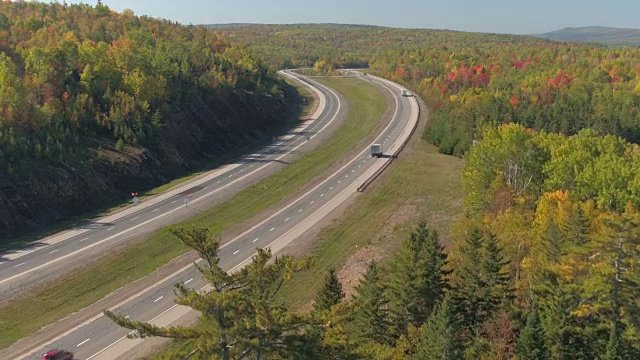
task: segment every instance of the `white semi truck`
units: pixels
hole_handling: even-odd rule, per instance
[[[381,157],[383,154],[382,145],[380,144],[372,144],[370,149],[371,151],[371,156],[374,157]]]

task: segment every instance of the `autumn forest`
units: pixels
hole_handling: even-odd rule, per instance
[[[143,163],[145,158],[158,159],[147,177],[123,184],[124,175],[84,189],[122,195],[129,186],[149,186],[188,168],[188,164],[255,140],[274,128],[285,126],[296,113],[298,95],[274,74],[278,69],[308,67],[319,74],[332,75],[342,68],[357,68],[402,84],[422,98],[431,112],[421,139],[435,145],[440,153],[463,158],[464,207],[444,239],[426,222],[413,223],[413,231],[385,264],[370,263],[353,299],[347,302],[333,270],[327,274],[313,310],[303,314],[289,310],[274,295],[285,281],[310,263],[285,256],[271,262],[271,252],[260,251],[251,265],[234,274],[225,274],[215,261],[220,244],[206,229],[173,229],[173,234],[208,260],[202,271],[220,292],[206,297],[178,284],[180,301],[205,313],[197,328],[156,328],[108,313],[117,323],[146,334],[191,340],[188,350],[164,355],[167,359],[190,354],[204,359],[224,353],[234,358],[245,351],[271,359],[590,359],[623,360],[640,357],[640,48],[574,44],[521,36],[344,25],[276,25],[190,26],[112,11],[106,6],[17,3],[0,6],[0,181],[20,190],[23,178],[49,192],[68,184],[66,177],[76,166],[103,174],[112,172],[118,162]],[[2,203],[9,203],[6,220],[0,220],[0,233],[13,233],[20,224],[39,225],[54,215],[29,211],[38,204],[72,205],[81,210],[96,205],[70,196],[57,201],[29,202],[34,193],[8,190],[0,194],[0,219],[4,219]],[[30,176],[35,165],[62,179],[55,185],[44,185]],[[210,340],[224,332],[235,345]]]

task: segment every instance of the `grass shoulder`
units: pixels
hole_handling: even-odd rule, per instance
[[[348,295],[372,259],[384,264],[388,256],[395,253],[401,242],[411,231],[416,220],[425,219],[430,226],[437,229],[443,236],[443,241],[448,241],[448,228],[461,213],[463,192],[460,185],[463,160],[453,157],[439,154],[437,148],[420,139],[386,171],[364,194],[359,196],[345,211],[339,220],[325,227],[308,246],[307,254],[316,256],[317,260],[312,268],[298,274],[284,286],[280,294],[282,299],[290,308],[304,311],[308,308],[320,286],[325,275],[330,268],[335,267]]]
[[[149,274],[189,250],[162,228],[151,236],[130,244],[62,277],[9,302],[0,305],[0,348],[4,348],[44,326],[64,317],[93,303],[115,290]],[[315,178],[323,176],[326,170],[375,128],[387,106],[384,96],[378,88],[357,79],[329,78],[322,81],[344,95],[349,101],[350,110],[346,120],[327,142],[271,176],[241,191],[228,200],[203,212],[182,224],[186,226],[207,226],[214,232],[220,232],[244,221],[293,194]]]
[[[306,249],[294,249],[296,255],[311,255],[317,258],[313,267],[297,274],[282,287],[279,297],[289,308],[299,311],[308,311],[328,271],[332,267],[338,269],[338,275],[348,296],[352,294],[355,285],[371,260],[375,260],[384,265],[400,246],[402,240],[409,235],[416,220],[425,219],[429,226],[437,229],[446,243],[449,239],[448,228],[461,213],[463,192],[460,183],[464,161],[459,158],[440,154],[437,148],[418,138],[413,146],[408,148],[379,179],[348,207],[339,220],[323,228],[315,238],[307,242]],[[189,340],[175,340],[163,352],[146,358],[160,360],[164,354],[192,348]]]

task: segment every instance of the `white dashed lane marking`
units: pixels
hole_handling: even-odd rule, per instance
[[[237,254],[238,252],[239,254],[239,250],[235,250],[237,251],[233,252],[233,255]]]
[[[164,297],[162,296],[158,297],[158,298],[154,300],[154,303],[162,299]]]
[[[87,338],[87,339],[83,341],[76,345],[76,347],[79,347],[84,344],[90,340],[90,338]]]

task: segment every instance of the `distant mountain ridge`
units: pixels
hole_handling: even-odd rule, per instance
[[[554,40],[578,42],[597,43],[613,46],[640,46],[640,29],[615,28],[596,26],[590,26],[588,27],[568,27],[563,29],[542,34],[538,34],[532,35],[542,38]]]
[[[204,24],[198,25],[208,28],[219,28],[232,27],[255,26],[317,26],[326,26],[346,28],[386,28],[388,27],[378,25],[356,24],[327,23],[292,23],[282,24],[260,23],[218,23],[214,24]]]

